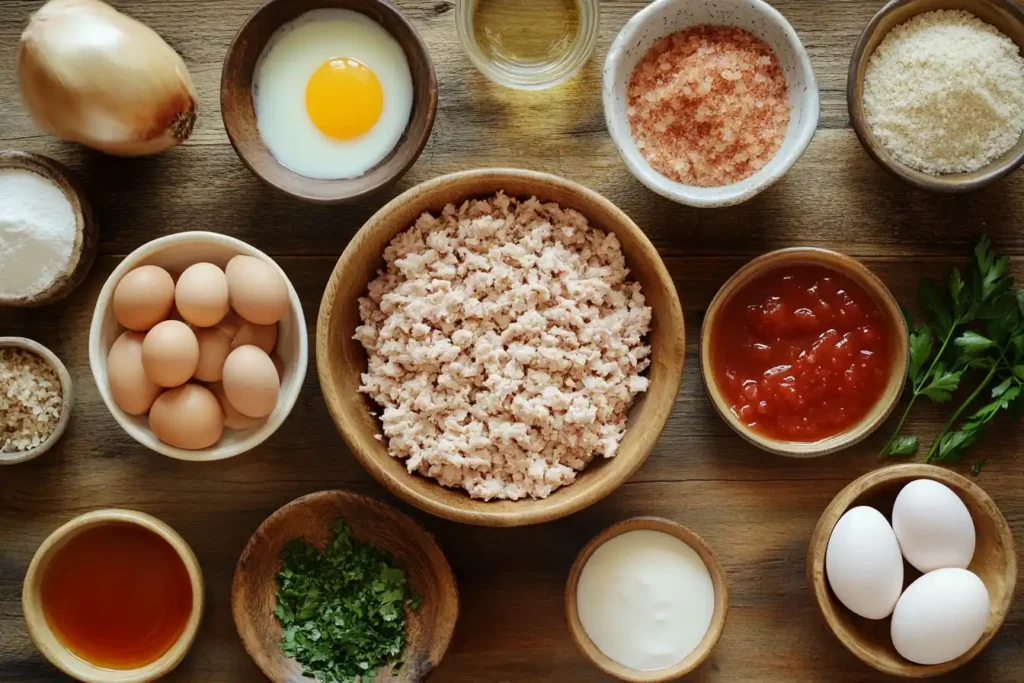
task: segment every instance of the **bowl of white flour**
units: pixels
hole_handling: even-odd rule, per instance
[[[0,307],[29,307],[53,303],[67,296],[84,280],[95,258],[98,244],[98,228],[83,189],[68,169],[54,160],[40,155],[17,151],[0,151]]]

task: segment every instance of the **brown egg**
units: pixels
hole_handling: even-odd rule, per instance
[[[229,310],[226,316],[215,327],[223,331],[233,340],[239,329],[245,322],[235,311]]]
[[[162,390],[160,386],[150,380],[143,369],[142,352],[144,333],[126,330],[113,344],[108,354],[107,376],[112,397],[115,403],[124,411],[130,415],[142,415],[147,413]]]
[[[247,345],[254,345],[269,354],[275,349],[278,333],[278,325],[257,325],[244,320],[236,333],[232,342],[232,349]]]
[[[168,318],[174,307],[175,284],[170,274],[159,266],[147,265],[133,269],[123,276],[115,288],[112,300],[112,306],[114,314],[119,323],[130,330],[139,331],[149,330],[158,323]]]
[[[195,373],[199,360],[199,345],[195,334],[185,323],[176,321],[165,321],[157,325],[146,334],[142,347],[142,361],[146,374],[150,380],[163,387],[177,387],[188,381]]]
[[[250,417],[259,418],[269,415],[276,406],[280,389],[280,380],[273,362],[267,353],[252,344],[234,349],[225,362],[222,381],[225,393],[231,404],[242,414]]]
[[[232,348],[231,336],[219,326],[208,328],[197,328],[193,330],[196,336],[199,346],[199,360],[194,374],[195,378],[204,382],[217,382],[221,380],[223,365]]]
[[[288,310],[290,304],[288,287],[286,281],[275,266],[260,259],[242,255],[234,257],[227,265],[226,270],[231,307],[243,318],[258,325],[270,325],[278,322]]]
[[[285,367],[283,361],[278,354],[272,353],[270,357],[277,371],[279,379],[283,382],[284,372]]]
[[[223,319],[229,310],[228,283],[225,273],[218,267],[209,263],[197,263],[186,269],[178,279],[175,289],[175,302],[178,310],[186,322],[198,327],[212,327]]]
[[[198,384],[191,383],[163,392],[153,405],[149,415],[149,425],[154,434],[166,444],[183,449],[195,450],[207,448],[217,443],[223,433],[224,415],[220,403],[210,390]]]
[[[239,412],[232,406],[225,393],[221,382],[212,383],[208,387],[217,398],[220,403],[225,416],[224,427],[235,430],[243,430],[252,428],[260,424],[262,420],[246,416]]]

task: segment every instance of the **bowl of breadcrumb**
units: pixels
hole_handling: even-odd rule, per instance
[[[678,394],[685,353],[683,314],[675,288],[662,260],[643,232],[610,201],[575,183],[552,175],[513,169],[483,169],[442,176],[407,191],[382,208],[361,229],[340,258],[328,284],[319,313],[316,348],[320,384],[333,420],[356,458],[383,485],[409,503],[446,519],[485,526],[514,526],[544,522],[576,512],[611,493],[641,466],[659,437]]]
[[[799,36],[781,13],[763,0],[656,0],[637,12],[620,31],[607,54],[603,70],[602,97],[607,129],[629,171],[652,191],[677,203],[697,207],[733,206],[752,198],[783,178],[807,149],[819,121],[819,93],[813,67]]]
[[[29,461],[45,453],[60,439],[67,427],[74,402],[72,381],[67,369],[57,356],[44,346],[29,339],[17,337],[0,337],[0,465],[10,465]]]

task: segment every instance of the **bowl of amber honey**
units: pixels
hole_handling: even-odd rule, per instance
[[[105,509],[78,516],[57,529],[42,544],[30,563],[23,588],[23,609],[31,638],[44,657],[67,675],[84,683],[142,683],[158,679],[173,670],[184,658],[195,638],[204,610],[203,578],[196,556],[182,537],[169,526],[148,514],[127,510]]]

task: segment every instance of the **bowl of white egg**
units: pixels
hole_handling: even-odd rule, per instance
[[[1016,555],[1008,523],[990,497],[975,483],[943,468],[920,464],[904,464],[879,469],[857,479],[841,491],[824,511],[813,534],[808,559],[808,575],[814,595],[830,629],[855,656],[879,671],[912,679],[946,674],[971,660],[987,645],[1003,623],[1011,605],[1016,585]]]
[[[140,444],[169,457],[192,461],[220,460],[247,452],[269,438],[283,423],[296,403],[308,365],[307,332],[299,297],[282,269],[264,253],[235,238],[208,232],[185,232],[159,238],[135,250],[111,273],[98,298],[89,333],[89,363],[101,397],[117,423]]]
[[[320,203],[352,202],[394,182],[416,161],[431,133],[437,107],[437,79],[428,51],[418,33],[396,8],[381,0],[272,0],[256,11],[241,27],[225,57],[221,85],[221,107],[226,131],[241,160],[256,176],[277,189],[302,200]]]

